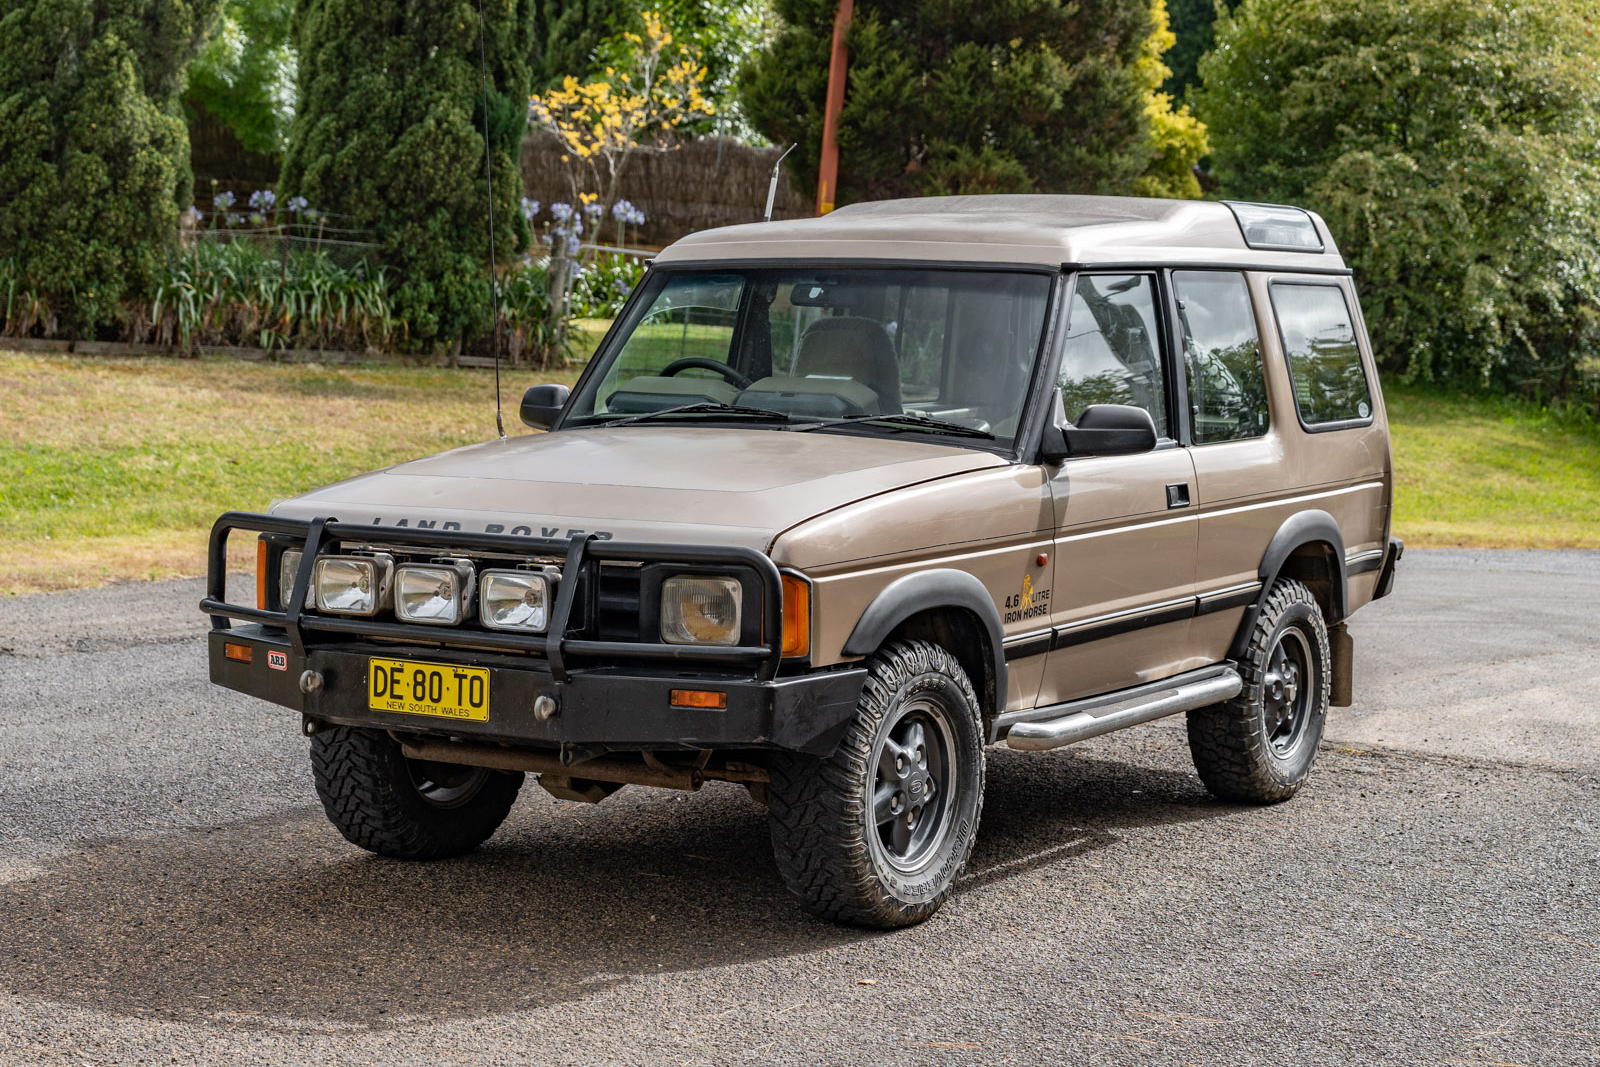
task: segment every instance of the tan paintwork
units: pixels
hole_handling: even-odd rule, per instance
[[[482,532],[492,524],[533,536],[565,537],[576,531],[601,531],[620,539],[739,545],[767,551],[778,533],[808,518],[863,498],[961,472],[1003,465],[1003,460],[988,453],[894,439],[785,434],[743,429],[644,424],[519,437],[468,447],[343,481],[276,505],[273,514],[299,518],[331,515],[343,521],[399,525],[460,523],[459,529]]]
[[[1369,427],[1314,434],[1300,428],[1268,295],[1268,284],[1294,266],[1342,267],[1325,226],[1316,221],[1329,251],[1319,254],[1249,252],[1225,205],[1085,197],[996,197],[860,205],[814,220],[712,231],[685,239],[661,254],[662,264],[724,259],[767,261],[811,256],[1052,264],[1107,262],[1135,269],[1177,262],[1246,268],[1267,374],[1270,432],[1255,440],[1161,449],[1137,456],[1074,458],[1053,466],[1006,459],[971,447],[849,435],[657,424],[574,430],[478,445],[339,483],[278,505],[277,514],[418,527],[423,524],[561,537],[576,531],[604,531],[619,539],[753,546],[812,582],[811,664],[834,665],[866,608],[893,580],[931,568],[960,569],[978,578],[992,595],[1007,641],[1036,651],[1011,661],[1003,711],[1031,708],[1165,677],[1224,659],[1245,608],[1237,607],[1048,650],[1048,638],[1183,599],[1251,586],[1272,535],[1297,512],[1319,508],[1338,520],[1348,557],[1384,549],[1392,478],[1386,417],[1363,325],[1356,330],[1373,389],[1374,417]],[[1350,609],[1370,601],[1377,575],[1350,578]],[[1181,481],[1191,487],[1191,506],[1169,509],[1164,487]],[[1348,278],[1317,277],[1340,285],[1357,308]]]
[[[1064,264],[1136,263],[1149,266],[1205,261],[1217,265],[1303,269],[1308,261],[1342,266],[1331,234],[1320,218],[1312,215],[1327,250],[1321,254],[1258,251],[1247,248],[1231,210],[1223,203],[1111,197],[1021,194],[941,197],[853,204],[819,218],[719,228],[689,235],[663,251],[655,261],[662,264],[729,260],[874,259],[888,261],[1031,264],[1054,267]]]

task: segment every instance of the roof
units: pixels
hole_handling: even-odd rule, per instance
[[[1202,264],[1297,270],[1344,270],[1344,263],[1322,218],[1306,211],[1321,241],[1322,251],[1290,251],[1248,247],[1234,208],[1223,202],[1166,200],[1110,196],[1019,194],[917,198],[851,204],[822,217],[726,227],[691,234],[668,247],[655,260],[661,264],[709,261],[792,259],[862,259],[1029,265]]]

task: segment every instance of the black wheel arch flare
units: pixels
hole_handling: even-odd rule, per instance
[[[879,649],[896,629],[919,615],[942,610],[963,611],[976,618],[984,633],[987,646],[983,660],[988,677],[972,679],[981,699],[987,698],[986,714],[993,715],[1003,710],[1009,682],[1003,644],[1004,638],[999,612],[985,584],[969,572],[948,568],[940,568],[903,575],[881,590],[864,611],[841,651],[848,656],[867,656]],[[960,658],[962,649],[949,649]]]
[[[1282,524],[1269,543],[1258,568],[1258,577],[1263,584],[1254,602],[1247,606],[1229,650],[1229,657],[1235,659],[1243,654],[1251,632],[1274,583],[1290,561],[1303,548],[1320,549],[1327,572],[1326,623],[1331,627],[1344,620],[1348,613],[1347,581],[1343,535],[1337,521],[1328,512],[1318,509],[1309,509],[1293,515]]]

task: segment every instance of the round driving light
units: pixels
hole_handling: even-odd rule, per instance
[[[741,626],[741,584],[736,578],[720,577],[677,576],[665,580],[662,585],[660,624],[662,640],[667,643],[730,646],[738,645]]]

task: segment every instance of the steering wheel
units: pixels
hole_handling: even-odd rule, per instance
[[[672,377],[684,370],[693,368],[710,370],[718,374],[733,386],[742,390],[750,386],[753,380],[731,366],[707,357],[693,356],[676,359],[660,370],[659,377]]]

